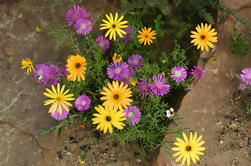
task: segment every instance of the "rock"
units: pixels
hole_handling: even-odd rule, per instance
[[[97,139],[100,139],[101,137],[100,133],[98,133],[100,132],[96,130],[95,129],[94,134]]]
[[[13,46],[12,46],[8,45],[10,46],[5,46],[4,49],[5,53],[9,56],[13,56],[15,53],[16,48]]]
[[[59,151],[57,152],[57,156],[59,160],[63,159],[62,153],[63,152]]]
[[[82,151],[86,151],[91,150],[91,145],[87,144],[86,145],[82,145],[80,148]]]
[[[251,147],[251,137],[248,137],[248,146]]]

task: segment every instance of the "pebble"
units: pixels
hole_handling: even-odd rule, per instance
[[[248,146],[251,147],[251,137],[248,137]]]
[[[62,153],[63,152],[59,151],[57,152],[57,156],[59,160],[63,159]]]
[[[222,140],[218,143],[223,144],[223,141]]]

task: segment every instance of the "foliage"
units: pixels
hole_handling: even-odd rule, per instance
[[[171,34],[175,34],[177,39],[182,39],[183,36],[187,30],[191,28],[192,25],[191,24],[186,22],[180,21],[173,19],[172,18],[169,22],[169,23],[171,26],[170,30],[169,28],[167,32]]]

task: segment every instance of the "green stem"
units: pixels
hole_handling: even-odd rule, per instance
[[[86,92],[95,96],[95,95],[99,95],[95,93],[88,90],[86,90]]]

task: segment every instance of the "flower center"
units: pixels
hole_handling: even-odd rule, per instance
[[[247,80],[248,79],[251,79],[251,73],[250,73],[246,75]]]
[[[187,147],[186,145],[186,151],[189,152],[193,149],[192,148],[189,144]]]
[[[80,63],[76,63],[76,65],[75,65],[77,69],[81,67],[81,64]]]
[[[86,105],[86,101],[84,101],[86,100],[82,101],[82,103],[81,103],[83,106]]]
[[[129,112],[128,115],[128,116],[130,119],[134,117],[134,113],[133,112]]]
[[[40,80],[44,77],[42,75],[38,75],[37,78],[39,80]]]
[[[203,40],[207,37],[204,35],[202,35],[200,36],[201,40]]]
[[[148,38],[148,34],[147,35],[146,33],[145,38]]]
[[[116,28],[116,25],[114,24],[112,24],[112,28]]]
[[[181,77],[181,72],[179,71],[175,71],[175,76],[177,77]]]
[[[57,97],[56,100],[56,101],[61,102],[62,100],[62,98],[61,97]]]
[[[119,95],[118,94],[114,94],[113,97],[116,101],[117,100],[119,99]]]
[[[111,116],[106,116],[106,121],[109,122],[111,121]]]
[[[137,65],[139,61],[138,60],[134,60],[133,62],[136,66]]]
[[[117,74],[121,72],[121,68],[120,67],[116,67],[118,68],[115,68],[115,71]]]
[[[119,54],[118,57],[117,55],[115,59],[117,60],[121,59],[120,58]]]
[[[157,81],[156,80],[155,85],[157,88],[161,88],[162,84],[161,82]]]
[[[80,29],[85,29],[86,28],[86,24],[82,23],[80,26]]]

